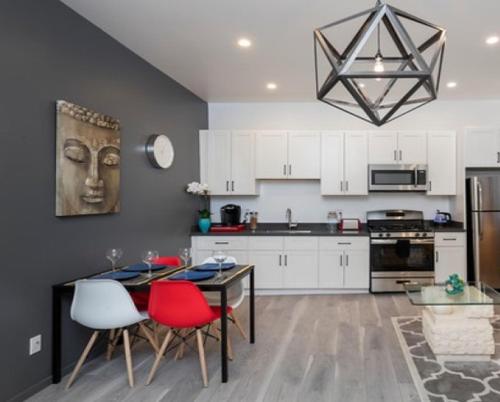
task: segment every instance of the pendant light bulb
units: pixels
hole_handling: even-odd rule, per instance
[[[379,53],[375,58],[374,71],[377,72],[384,72],[385,70],[384,65],[382,59],[382,58]]]

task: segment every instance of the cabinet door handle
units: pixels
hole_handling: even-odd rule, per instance
[[[397,161],[397,150],[394,150],[394,161]]]
[[[285,255],[284,258],[284,265],[287,266],[287,255]]]
[[[345,186],[346,190],[344,191],[348,192],[349,190],[349,182],[347,181],[345,181]]]
[[[349,264],[349,260],[348,256],[349,258],[348,254],[345,255],[346,261],[346,266],[350,265]]]
[[[344,191],[343,188],[343,182],[341,179],[340,184],[340,191],[343,192]]]
[[[399,150],[399,161],[403,160],[402,159],[402,150]]]
[[[282,256],[280,253],[279,258],[279,266],[282,266]]]
[[[284,164],[283,167],[283,175],[286,176],[286,164]]]
[[[293,165],[289,164],[289,176],[291,176],[292,172],[292,166]]]
[[[343,266],[343,256],[344,255],[340,254],[340,266]]]
[[[229,181],[226,181],[226,191],[229,192]]]
[[[429,191],[432,191],[432,181],[429,181]]]
[[[227,241],[216,241],[215,244],[218,245],[227,245],[230,243]]]
[[[235,190],[234,181],[231,181],[231,191],[234,191]]]
[[[351,242],[339,242],[336,244],[341,245],[351,245]]]
[[[497,152],[497,163],[500,163],[500,152]]]
[[[434,252],[436,253],[436,257],[435,261],[438,262],[439,262],[439,252],[438,251]]]
[[[458,239],[456,238],[443,238],[444,241],[455,241]]]

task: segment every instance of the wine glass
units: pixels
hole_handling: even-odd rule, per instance
[[[219,264],[219,270],[216,276],[216,278],[220,278],[223,276],[222,273],[222,265],[227,258],[227,257],[223,251],[214,251],[213,256],[214,260]]]
[[[185,269],[186,273],[189,269],[188,265],[191,257],[191,249],[189,248],[180,248],[178,254],[179,256],[182,260],[184,264],[185,267],[186,265],[186,271]]]
[[[142,253],[142,260],[148,267],[148,272],[147,277],[150,278],[152,277],[152,265],[156,260],[159,256],[159,255],[158,251],[154,250],[147,250]]]
[[[108,260],[110,260],[112,267],[112,271],[115,272],[116,268],[116,264],[120,259],[122,257],[123,253],[122,249],[116,248],[111,248],[106,251],[105,255]]]

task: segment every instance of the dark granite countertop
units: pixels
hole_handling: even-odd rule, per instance
[[[252,231],[248,228],[239,232],[210,232],[206,234],[201,233],[196,225],[191,228],[191,236],[363,236],[367,237],[369,234],[366,224],[363,223],[360,231],[331,231],[326,223],[299,223],[298,228],[288,232],[286,223],[259,223],[256,231]],[[426,231],[443,232],[465,232],[462,222],[453,221],[444,225],[439,225],[435,224],[431,221],[425,221]]]
[[[426,221],[426,225],[429,229],[428,228],[429,231],[440,232],[463,232],[467,231],[464,228],[463,222],[453,221],[450,222],[446,224],[436,224],[432,222],[434,221]]]
[[[330,231],[326,223],[299,223],[297,229],[288,232],[286,223],[259,223],[256,231],[251,231],[247,226],[246,230],[238,232],[211,232],[204,234],[200,232],[197,226],[193,226],[191,232],[191,236],[363,236],[367,237],[369,235],[366,224],[362,224],[361,230],[357,231]]]

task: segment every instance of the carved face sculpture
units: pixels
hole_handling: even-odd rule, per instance
[[[119,212],[120,150],[120,144],[119,123],[112,118],[98,114],[81,107],[60,100],[57,105],[58,109],[57,120],[57,191],[56,216],[96,214]]]

